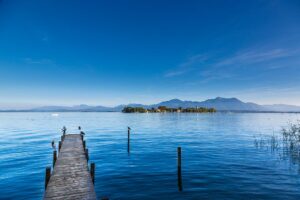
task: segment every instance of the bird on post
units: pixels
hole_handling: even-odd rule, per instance
[[[67,130],[68,129],[64,126],[63,125],[62,131],[63,135],[65,135]]]
[[[55,142],[56,141],[52,140],[51,145],[54,150],[56,150],[56,147]]]

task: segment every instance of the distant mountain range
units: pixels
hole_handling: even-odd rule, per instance
[[[178,99],[174,99],[167,101],[161,102],[157,104],[147,105],[140,104],[136,104],[120,105],[115,107],[95,106],[84,105],[70,106],[72,107],[64,106],[48,106],[40,107],[32,109],[24,110],[5,110],[8,111],[12,111],[35,112],[120,112],[124,107],[129,106],[133,107],[156,108],[160,106],[165,106],[174,108],[183,107],[181,108],[194,107],[199,107],[214,108],[218,111],[246,112],[300,112],[300,106],[286,105],[282,104],[266,105],[261,105],[253,103],[247,102],[243,102],[236,98],[226,98],[218,97],[214,99],[210,99],[203,101],[183,101]]]

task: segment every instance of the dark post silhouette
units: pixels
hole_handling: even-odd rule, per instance
[[[84,139],[83,143],[83,147],[85,150],[86,146],[86,141]]]
[[[127,150],[129,154],[130,152],[130,132],[131,128],[129,126],[128,128],[128,141]]]
[[[54,139],[53,141],[52,139],[51,145],[54,150],[56,148],[55,143]]]
[[[57,151],[55,151],[57,150],[53,151],[53,168],[54,168],[57,158]]]
[[[60,153],[61,145],[62,147],[62,142],[60,140],[59,142],[58,149]]]
[[[90,169],[90,173],[92,178],[93,185],[95,181],[95,163],[91,163]]]
[[[50,179],[51,173],[51,167],[46,167],[45,180],[45,190],[47,187],[48,183]]]
[[[177,160],[177,167],[178,183],[178,187],[179,191],[182,191],[182,181],[181,166],[181,147],[178,147],[177,150],[178,157]]]
[[[62,129],[63,139],[66,134],[67,129],[64,125]]]
[[[89,161],[89,158],[88,149],[85,149],[85,153],[87,161]]]

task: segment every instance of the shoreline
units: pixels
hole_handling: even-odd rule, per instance
[[[114,113],[133,114],[189,114],[187,113],[195,114],[214,114],[212,113],[206,112],[163,112],[155,112],[143,113],[135,112],[129,113],[125,113],[121,111],[65,111],[61,110],[45,111],[40,111],[22,110],[0,110],[0,113],[77,113],[75,112],[82,113]],[[226,111],[219,110],[215,112],[214,113],[279,113],[285,114],[283,113],[296,114],[300,114],[300,111],[241,111]]]

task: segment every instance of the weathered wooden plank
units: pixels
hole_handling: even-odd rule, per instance
[[[82,140],[81,135],[77,134],[67,134],[62,143],[56,163],[45,192],[44,200],[68,200],[70,199],[75,200],[79,199],[84,200],[96,200],[96,195],[92,181],[92,178],[88,170],[88,166]]]

